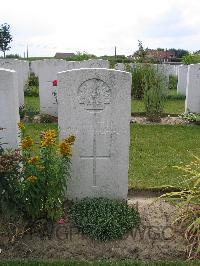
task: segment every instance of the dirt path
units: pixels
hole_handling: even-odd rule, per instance
[[[21,239],[12,244],[8,242],[8,239],[1,237],[0,246],[1,251],[0,255],[0,259],[15,258],[21,258],[66,259],[86,259],[91,260],[96,259],[109,258],[118,259],[127,258],[147,260],[166,260],[185,259],[185,254],[186,244],[184,240],[182,232],[172,224],[173,222],[176,211],[175,207],[163,201],[155,201],[155,198],[147,197],[134,197],[130,196],[128,200],[128,204],[137,208],[138,208],[141,219],[141,223],[139,227],[126,235],[121,240],[104,243],[92,240],[78,233],[76,229],[71,226],[66,217],[64,225],[55,225],[51,234],[47,238],[47,233],[43,231],[40,235],[26,235]]]

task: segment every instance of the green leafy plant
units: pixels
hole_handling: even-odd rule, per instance
[[[26,85],[27,87],[31,86],[29,87],[39,87],[39,80],[37,76],[36,77],[35,73],[31,72]]]
[[[171,201],[179,207],[179,211],[175,222],[181,225],[185,230],[185,237],[188,241],[189,245],[188,246],[188,254],[189,258],[200,258],[200,158],[193,155],[194,159],[190,164],[186,165],[175,166],[175,168],[183,173],[183,180],[182,184],[185,188],[180,192],[176,192],[166,193],[160,197]]]
[[[167,100],[185,100],[186,96],[180,93],[178,93],[174,95],[167,95]]]
[[[132,75],[132,94],[133,98],[138,99],[142,99],[144,96],[144,76],[147,74],[146,67],[144,67],[140,64],[138,64],[131,70],[130,68],[130,71]]]
[[[180,115],[181,118],[189,122],[194,123],[200,125],[200,114],[192,113],[184,113]]]
[[[37,76],[33,73],[30,73],[30,75],[26,83],[24,94],[26,96],[38,97],[39,95],[39,80]]]
[[[12,40],[13,40],[12,36],[10,32],[10,25],[6,23],[2,24],[1,23],[0,30],[0,51],[2,51],[4,55],[4,59],[5,57],[5,52],[9,50],[10,50],[11,47],[9,46]]]
[[[21,105],[20,107],[19,105],[19,111],[20,119],[23,119],[25,116],[25,105]]]
[[[19,109],[20,119],[25,119],[26,117],[26,121],[31,122],[32,122],[34,117],[39,114],[39,112],[36,108],[30,107],[26,107],[23,105],[24,106],[20,106]]]
[[[198,54],[190,54],[183,56],[182,61],[182,63],[187,65],[191,64],[195,64],[200,63],[200,55]]]
[[[177,88],[178,78],[175,76],[174,75],[170,75],[169,77],[169,81],[168,88],[171,90],[177,90]]]
[[[86,51],[80,52],[81,51],[77,51],[75,55],[70,57],[65,58],[65,60],[70,61],[79,61],[91,59],[96,57],[93,55],[88,54]]]
[[[144,102],[146,114],[148,120],[154,122],[159,122],[163,113],[164,105],[166,98],[166,79],[163,73],[158,71],[151,66],[149,64],[147,67],[147,74],[143,76],[144,88]]]
[[[39,88],[35,86],[30,86],[27,88],[26,89],[24,92],[24,95],[27,96],[34,97],[38,97],[39,95]]]
[[[139,222],[139,216],[138,211],[128,206],[125,202],[121,202],[121,201],[102,198],[93,198],[91,199],[85,199],[74,203],[69,211],[70,215],[74,222],[76,227],[84,234],[85,234],[96,240],[105,241],[121,238],[124,234],[136,226]]]
[[[26,135],[25,132],[24,126],[21,122],[19,126],[22,132],[22,137],[21,146],[23,150],[22,163],[23,161],[23,169],[22,174],[23,178],[20,185],[21,187],[21,197],[25,201],[24,204],[26,219],[33,220],[42,218],[54,220],[62,214],[62,204],[64,200],[67,183],[67,180],[70,176],[70,165],[71,161],[70,159],[72,152],[72,146],[75,140],[74,136],[64,139],[58,146],[56,143],[57,136],[55,130],[48,130],[41,133],[41,140],[39,146],[39,154],[34,142],[31,137]]]

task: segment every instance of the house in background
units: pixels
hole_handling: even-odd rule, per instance
[[[64,59],[70,57],[75,56],[75,53],[56,53],[54,57],[54,58],[59,59]]]
[[[148,49],[147,52],[147,57],[154,59],[157,61],[161,62],[159,63],[167,62],[171,62],[172,60],[176,58],[175,53],[176,52],[166,50],[162,49],[164,50],[158,50]]]

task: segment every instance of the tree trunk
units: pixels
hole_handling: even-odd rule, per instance
[[[4,55],[4,59],[5,57],[5,51],[3,51]]]

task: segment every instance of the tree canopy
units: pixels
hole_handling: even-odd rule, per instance
[[[0,51],[2,51],[4,55],[4,59],[5,57],[5,52],[9,50],[11,47],[9,46],[12,40],[12,36],[10,32],[10,25],[9,25],[6,23],[2,24],[1,23],[0,30]]]

